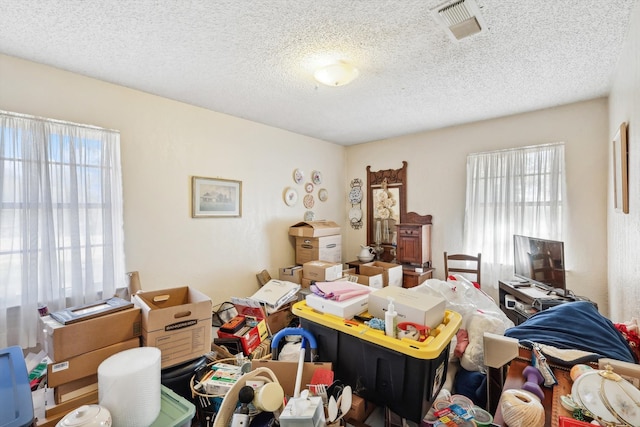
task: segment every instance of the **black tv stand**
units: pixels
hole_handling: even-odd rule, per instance
[[[507,316],[516,325],[520,324],[539,311],[545,310],[559,304],[575,301],[591,301],[587,298],[574,295],[569,291],[565,291],[565,296],[556,295],[554,289],[542,286],[535,283],[528,283],[526,287],[524,283],[509,281],[499,281],[499,305],[501,309]],[[513,308],[507,308],[506,301],[507,297],[512,300],[515,300],[515,304],[511,304]]]

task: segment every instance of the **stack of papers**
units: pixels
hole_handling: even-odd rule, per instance
[[[297,299],[297,294],[301,287],[300,285],[292,282],[271,279],[250,297],[244,298],[232,297],[232,303],[252,307],[265,307],[271,312],[276,311],[282,306],[293,300]]]

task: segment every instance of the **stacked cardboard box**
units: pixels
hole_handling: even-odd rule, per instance
[[[336,263],[341,263],[342,257],[342,253],[341,240],[342,242],[341,230],[337,223],[330,221],[308,221],[306,222],[300,222],[290,227],[289,231],[289,235],[294,236],[296,241],[295,260],[296,264],[301,265],[307,262],[317,260]]]
[[[59,419],[74,409],[85,404],[98,403],[97,368],[103,361],[112,355],[122,351],[140,346],[141,324],[141,312],[139,308],[133,307],[128,309],[64,325],[49,316],[40,317],[44,348],[52,362],[47,367],[47,382],[49,387],[54,389],[55,404],[48,404],[44,410],[47,421]]]
[[[195,359],[211,351],[211,329],[212,301],[208,296],[190,287],[179,287],[153,291],[139,292],[133,296],[132,300],[134,304],[142,310],[142,345],[156,347],[161,350],[161,365],[162,369]]]

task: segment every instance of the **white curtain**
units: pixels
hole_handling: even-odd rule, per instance
[[[119,133],[115,131],[0,111],[0,326],[0,348],[16,344],[24,348],[34,347],[39,340],[38,331],[39,306],[46,305],[50,312],[112,296],[116,288],[125,286],[122,191],[119,139]]]
[[[508,150],[470,154],[467,159],[467,180],[464,243],[465,253],[482,253],[483,288],[497,298],[497,286],[500,279],[509,279],[513,277],[513,235],[517,234],[562,241],[563,215],[566,211],[564,149],[563,142]]]

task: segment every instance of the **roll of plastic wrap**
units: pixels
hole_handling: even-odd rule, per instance
[[[161,405],[161,351],[154,347],[139,347],[117,353],[104,360],[98,367],[98,381],[99,403],[108,409],[112,416],[114,426],[123,427],[147,427],[153,423],[160,413]]]

